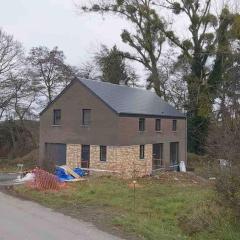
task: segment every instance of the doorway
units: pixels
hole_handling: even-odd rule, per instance
[[[152,154],[153,152],[152,161],[152,169],[155,170],[159,169],[163,167],[163,143],[156,143],[158,144],[153,144],[153,149]]]
[[[81,167],[84,168],[89,168],[90,158],[90,145],[82,145],[81,152]]]
[[[179,160],[179,143],[177,142],[171,142],[170,145],[170,164],[174,169],[177,168],[178,168]]]

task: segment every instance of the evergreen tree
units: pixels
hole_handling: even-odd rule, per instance
[[[95,59],[100,69],[101,74],[100,79],[103,81],[109,82],[114,84],[123,85],[133,86],[137,84],[137,77],[135,73],[125,62],[122,52],[118,50],[118,49],[115,44],[112,49],[108,49],[106,46],[102,46],[100,52],[96,54]]]

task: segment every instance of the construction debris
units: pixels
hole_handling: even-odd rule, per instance
[[[172,183],[189,184],[208,184],[208,180],[207,180],[196,175],[192,173],[186,172],[179,172],[165,171],[167,172],[162,172],[157,175],[154,176],[154,178],[159,180],[161,182],[168,183]]]
[[[67,166],[59,166],[58,168],[57,166],[54,174],[52,174],[39,168],[36,168],[32,170],[25,172],[10,174],[4,174],[0,175],[0,186],[12,186],[22,184],[26,184],[31,187],[40,190],[56,190],[60,188],[63,184],[65,182],[70,182],[85,181],[86,179],[82,177],[86,176],[86,171],[82,170],[84,169],[78,168],[72,169]]]
[[[33,170],[33,172],[35,176],[34,181],[30,183],[30,186],[38,190],[59,190],[61,186],[61,184],[57,177],[54,175],[48,172],[38,168],[37,168]]]
[[[64,165],[65,166],[60,166],[60,168],[64,169],[66,172],[67,173],[73,177],[77,179],[81,177],[70,168],[68,166]]]
[[[19,183],[32,182],[35,180],[35,174],[33,173],[28,173],[23,177],[21,179],[21,175],[20,177],[19,175],[15,181]]]
[[[67,166],[60,166],[56,168],[55,174],[61,183],[62,182],[72,182],[84,180],[82,177],[86,175],[84,171],[82,169],[78,168],[73,169],[73,170]]]
[[[186,166],[184,161],[181,161],[179,166],[180,170],[180,172],[186,172]]]

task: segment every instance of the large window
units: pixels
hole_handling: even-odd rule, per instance
[[[89,109],[83,109],[82,112],[82,125],[87,126],[89,126],[91,123],[91,110]]]
[[[139,131],[145,131],[145,119],[143,118],[139,118]]]
[[[155,170],[161,168],[163,165],[163,143],[159,143],[157,144],[153,144],[153,170]]]
[[[106,161],[107,159],[107,147],[105,146],[100,146],[100,161]]]
[[[179,162],[179,143],[177,142],[171,142],[170,145],[170,162],[172,166],[174,166],[178,164]]]
[[[139,155],[140,159],[144,159],[145,157],[145,145],[140,145],[140,152],[139,154],[140,156]]]
[[[61,123],[61,110],[59,109],[54,109],[53,112],[53,125],[60,125]]]
[[[155,124],[155,130],[157,131],[161,131],[161,119],[156,119]]]
[[[172,123],[172,131],[177,131],[177,120],[173,120]]]

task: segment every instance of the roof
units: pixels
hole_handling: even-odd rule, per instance
[[[93,80],[87,80],[79,79],[79,81],[98,97],[115,112],[120,115],[135,115],[139,116],[141,115],[154,117],[155,116],[168,117],[185,118],[185,115],[177,110],[175,108],[164,101],[155,93],[149,90],[144,90],[142,89],[119,85]]]

